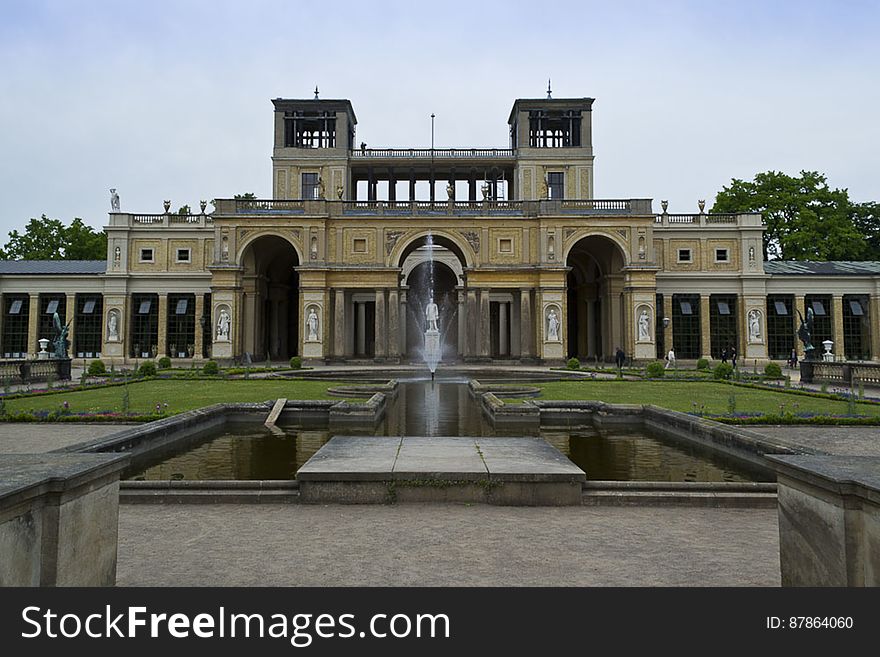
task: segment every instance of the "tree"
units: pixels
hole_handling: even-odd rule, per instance
[[[856,226],[847,190],[829,188],[825,175],[817,172],[801,171],[800,177],[793,177],[780,172],[769,171],[757,174],[752,182],[735,179],[717,194],[712,211],[720,213],[761,212],[767,227],[764,233],[764,259],[801,260],[861,260],[869,256],[869,247],[865,236]]]
[[[850,210],[850,216],[856,228],[861,234],[865,236],[867,247],[866,259],[880,261],[880,203],[874,202],[864,202],[866,203],[852,204]]]
[[[246,192],[248,193],[234,195],[234,200],[256,200],[256,195],[250,192]]]
[[[41,219],[30,219],[22,234],[15,230],[9,232],[9,239],[6,244],[0,251],[0,259],[9,260],[97,260],[106,258],[107,240],[106,235],[103,231],[99,232],[84,224],[80,218],[75,218],[69,226],[65,226],[60,220],[48,218],[43,214]]]

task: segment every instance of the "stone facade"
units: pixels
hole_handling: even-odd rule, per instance
[[[760,215],[655,214],[648,199],[601,200],[593,197],[592,99],[517,99],[510,114],[511,145],[502,149],[369,149],[355,141],[356,116],[349,100],[274,100],[273,199],[217,199],[210,215],[110,213],[107,227],[108,253],[103,272],[90,276],[46,270],[38,275],[13,263],[1,270],[0,354],[35,353],[42,313],[41,295],[62,294],[74,341],[73,356],[123,362],[168,354],[174,359],[285,360],[297,354],[308,361],[353,360],[396,361],[420,357],[429,280],[440,305],[445,360],[562,361],[569,357],[610,360],[618,347],[636,361],[658,358],[674,347],[679,358],[719,357],[722,349],[734,346],[742,359],[787,358],[807,295],[826,294],[836,354],[880,359],[880,268],[828,273],[770,272],[761,258],[763,225]],[[99,322],[86,315],[88,294],[101,301]],[[27,322],[14,316],[14,300],[28,298]],[[643,311],[650,317],[649,330],[638,328]],[[757,318],[758,333],[750,335],[749,313]],[[318,330],[311,333],[307,319],[314,311]]]

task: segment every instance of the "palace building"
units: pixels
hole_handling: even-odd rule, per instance
[[[762,217],[752,214],[680,214],[655,213],[650,199],[600,199],[595,197],[591,98],[515,100],[509,116],[510,142],[508,148],[368,148],[356,138],[357,119],[351,101],[318,99],[274,99],[273,199],[216,199],[211,213],[171,214],[138,214],[113,210],[109,215],[107,261],[0,261],[0,351],[6,359],[33,357],[40,338],[52,338],[54,312],[69,324],[72,356],[123,363],[166,355],[182,361],[303,358],[304,362],[355,361],[398,362],[421,358],[429,290],[438,306],[444,361],[560,362],[567,358],[611,360],[618,347],[638,361],[660,358],[673,346],[678,359],[716,358],[731,345],[747,360],[785,359],[801,346],[795,335],[800,316],[813,309],[817,350],[827,338],[837,359],[880,360],[880,262],[764,262],[762,256]]]

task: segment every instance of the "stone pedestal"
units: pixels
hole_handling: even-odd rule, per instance
[[[432,373],[436,370],[436,366],[440,362],[442,355],[441,349],[440,334],[438,330],[429,329],[425,333],[424,359],[429,368]]]

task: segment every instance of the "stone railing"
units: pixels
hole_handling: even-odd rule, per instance
[[[6,360],[0,361],[0,381],[7,383],[24,383],[66,380],[71,380],[71,359],[43,359],[39,360]]]
[[[111,216],[111,225],[117,226],[121,225],[144,226],[176,226],[189,228],[210,226],[214,223],[212,216],[207,214],[145,214],[115,213]]]
[[[861,384],[872,386],[880,385],[880,363],[846,362],[801,361],[800,365],[801,373],[801,380],[806,383],[825,383],[848,386],[857,386]]]
[[[468,148],[458,149],[454,148],[448,149],[433,149],[429,148],[415,149],[398,149],[394,148],[376,149],[363,149],[352,149],[349,156],[354,159],[386,159],[390,158],[425,159],[475,159],[512,158],[516,157],[516,149],[494,149]]]
[[[429,201],[347,200],[342,201],[321,199],[307,200],[218,199],[214,201],[217,215],[286,215],[299,214],[337,216],[403,216],[424,215],[491,216],[496,215],[530,217],[536,216],[624,214],[637,215],[652,215],[650,199],[613,199],[521,200],[441,200]]]
[[[762,225],[761,214],[710,213],[688,214],[672,214],[664,213],[655,215],[655,226],[660,227],[664,226],[685,228],[690,227],[722,226],[727,225],[735,226],[740,225]]]

